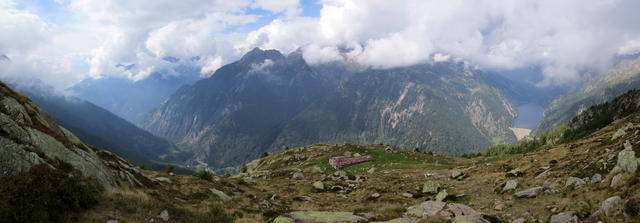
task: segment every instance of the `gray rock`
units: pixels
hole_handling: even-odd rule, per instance
[[[451,212],[456,216],[476,216],[480,215],[480,214],[470,207],[462,204],[452,203],[448,203],[447,206],[447,210]]]
[[[446,203],[442,202],[434,201],[427,201],[418,205],[407,208],[406,215],[412,217],[422,218],[431,216],[435,216],[439,212],[445,207]]]
[[[155,178],[154,179],[154,180],[165,183],[167,183],[171,184],[172,182],[169,178],[165,177],[157,177]]]
[[[320,173],[324,173],[324,172],[321,168],[317,166],[314,166],[310,168],[310,172],[316,174]]]
[[[413,198],[413,194],[409,193],[403,193],[402,196],[405,197],[409,198]]]
[[[166,222],[170,220],[169,215],[169,213],[167,209],[164,210],[157,216],[161,219]]]
[[[377,168],[373,167],[366,172],[371,173],[373,173],[377,170],[375,169]]]
[[[358,153],[356,153],[352,155],[354,156],[352,157],[357,157],[355,158],[360,157],[362,156]]]
[[[606,216],[614,216],[616,212],[616,211],[620,206],[622,203],[621,197],[619,196],[615,196],[608,198],[602,202],[599,212],[605,215]]]
[[[230,197],[223,192],[212,188],[211,187],[210,191],[222,199],[222,200],[227,201],[231,200],[231,197]]]
[[[423,186],[422,193],[433,194],[434,194],[438,193],[439,185],[437,185],[434,181],[428,180],[430,181],[426,181]]]
[[[379,198],[381,195],[379,193],[375,193],[370,196],[375,199],[375,198]]]
[[[518,181],[516,180],[509,180],[509,182],[508,180],[502,190],[502,192],[511,191],[509,190],[514,190],[516,189],[518,185]]]
[[[456,223],[487,223],[490,222],[484,219],[483,219],[481,215],[472,215],[470,216],[465,215],[461,216],[456,216],[453,222]]]
[[[109,220],[105,223],[118,223],[118,220],[110,219],[112,220]]]
[[[619,173],[613,177],[610,184],[610,188],[611,186],[612,188],[616,186],[620,179],[622,178],[623,174],[624,173]]]
[[[551,216],[550,221],[550,223],[578,223],[578,219],[574,212],[572,211],[567,211],[569,212],[564,212]]]
[[[615,140],[620,137],[624,136],[626,133],[627,132],[622,129],[620,129],[616,131],[613,135],[611,139],[611,141]]]
[[[516,219],[510,222],[513,223],[525,223],[525,219],[523,218],[520,218]]]
[[[272,223],[291,223],[295,222],[316,223],[363,223],[369,221],[365,218],[357,215],[355,215],[351,212],[335,212],[313,211],[297,211],[277,217]]]
[[[317,181],[312,184],[313,188],[317,191],[323,191],[325,190],[325,186],[324,186],[323,182],[319,181]]]
[[[544,189],[543,187],[537,186],[539,187],[534,187],[526,190],[520,191],[514,194],[516,197],[521,198],[532,198],[538,196]]]
[[[636,156],[635,158],[635,153],[632,149],[630,145],[626,148],[620,152],[618,154],[617,166],[619,166],[623,172],[629,172],[633,173],[636,172],[638,166],[638,162]]]
[[[296,180],[303,180],[304,178],[304,174],[303,176],[302,172],[297,172],[293,174],[293,179]]]
[[[457,170],[452,170],[451,173],[451,178],[454,179],[459,179],[459,180],[463,178],[464,178],[464,174],[461,172]]]
[[[519,177],[523,175],[523,172],[519,169],[521,168],[516,168],[510,171],[505,175],[508,177]]]
[[[602,180],[602,175],[597,173],[595,174],[591,177],[591,182],[592,184],[601,182]]]
[[[565,184],[565,188],[572,187],[570,186],[577,187],[578,187],[585,184],[585,181],[579,178],[575,177],[569,177],[566,182]]]
[[[447,191],[445,190],[440,191],[435,197],[436,201],[444,201],[444,200],[448,195]]]

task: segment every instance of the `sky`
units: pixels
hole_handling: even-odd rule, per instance
[[[173,69],[179,66],[197,67],[203,77],[209,76],[218,68],[237,59],[253,48],[276,49],[286,53],[301,49],[304,57],[311,64],[339,61],[355,62],[375,68],[387,68],[424,63],[448,61],[465,61],[481,69],[508,70],[534,66],[540,67],[544,78],[540,84],[560,84],[579,80],[581,70],[603,70],[612,66],[615,57],[640,53],[640,1],[626,0],[454,0],[445,1],[427,0],[172,0],[0,0],[0,55],[5,54],[10,60],[0,60],[0,77],[4,80],[26,81],[38,79],[58,89],[63,89],[88,78],[123,77],[136,81],[144,79],[154,72],[161,72],[167,75],[184,75]]]

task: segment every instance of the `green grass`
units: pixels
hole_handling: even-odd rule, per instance
[[[327,173],[332,173],[336,171],[328,162],[329,158],[336,156],[342,156],[347,150],[353,153],[358,153],[362,155],[370,155],[374,161],[372,161],[356,164],[345,168],[344,171],[355,172],[365,172],[374,166],[379,171],[391,169],[406,169],[413,168],[417,165],[428,165],[436,168],[440,167],[445,168],[450,165],[450,158],[442,156],[435,156],[427,154],[400,149],[395,149],[393,153],[387,153],[384,149],[388,146],[382,145],[371,145],[361,146],[353,144],[347,144],[343,145],[340,145],[334,148],[331,153],[326,154],[319,159],[313,161],[306,167],[317,166],[326,169]],[[439,165],[435,165],[436,161],[437,161]]]

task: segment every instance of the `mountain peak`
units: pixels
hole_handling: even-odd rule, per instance
[[[267,59],[274,60],[278,60],[283,59],[285,58],[283,54],[276,50],[270,49],[272,50],[263,50],[257,47],[252,50],[246,53],[240,60],[242,62],[250,62],[248,63],[262,62]]]

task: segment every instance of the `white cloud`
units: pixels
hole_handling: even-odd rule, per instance
[[[257,8],[261,8],[270,11],[274,13],[284,13],[288,19],[296,16],[300,14],[303,10],[299,7],[300,5],[299,0],[255,0],[251,7]]]
[[[602,69],[611,66],[612,58],[617,54],[638,52],[640,36],[640,14],[640,2],[619,0],[597,1],[570,0],[564,1],[547,0],[537,1],[461,1],[427,1],[417,0],[395,1],[373,0],[324,0],[320,19],[312,20],[297,19],[286,21],[276,21],[250,34],[247,40],[249,45],[282,50],[288,52],[294,50],[292,46],[305,46],[304,57],[316,62],[335,59],[337,55],[318,49],[331,49],[336,46],[355,49],[349,55],[351,60],[379,67],[401,66],[433,60],[437,52],[466,60],[481,67],[493,69],[510,69],[533,65],[542,65],[546,83],[561,83],[578,79],[578,70],[587,69]]]
[[[504,0],[463,0],[441,1],[419,0],[390,1],[386,0],[319,0],[322,5],[319,18],[301,17],[302,7],[299,0],[187,0],[183,1],[167,0],[139,1],[117,0],[58,0],[61,19],[42,18],[36,12],[16,8],[18,4],[9,0],[0,0],[0,53],[9,55],[11,62],[0,67],[0,77],[37,77],[61,89],[84,78],[99,78],[105,76],[120,76],[138,80],[156,71],[166,71],[172,75],[179,75],[172,69],[176,66],[188,66],[198,68],[203,76],[209,75],[221,66],[233,61],[252,48],[277,49],[286,53],[302,49],[304,58],[311,63],[321,63],[345,59],[377,67],[393,67],[433,61],[462,60],[483,68],[498,69],[511,69],[533,65],[542,67],[547,83],[559,83],[575,80],[582,69],[603,69],[611,66],[613,56],[640,52],[640,8],[640,1],[552,0],[526,1]],[[268,11],[274,15],[247,14],[257,8]],[[136,64],[136,68],[129,70],[116,67],[117,64]],[[255,21],[264,22],[266,18],[274,20],[261,27],[253,27]],[[162,60],[166,57],[172,57],[171,61]]]

